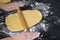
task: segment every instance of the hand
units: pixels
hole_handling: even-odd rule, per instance
[[[24,5],[24,3],[20,2],[11,2],[13,3],[5,4],[0,3],[1,10],[2,9],[6,11],[9,11],[16,10],[18,6],[19,7],[23,7]]]
[[[23,33],[15,35],[13,38],[13,40],[32,40],[39,36],[40,35],[36,32],[23,32]]]
[[[39,36],[39,33],[35,32],[21,32],[23,33],[18,33],[17,35],[10,37],[12,38],[6,38],[1,40],[32,40]]]

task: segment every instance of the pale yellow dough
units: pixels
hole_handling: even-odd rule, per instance
[[[6,3],[11,2],[11,0],[0,0],[0,3]]]
[[[42,15],[40,11],[36,10],[26,10],[21,12],[23,13],[23,14],[27,23],[28,27],[31,27],[36,24],[40,22],[42,18]],[[5,22],[7,26],[7,28],[11,31],[20,31],[25,29],[23,28],[21,22],[20,21],[17,13],[14,14],[10,14],[7,18],[6,16]]]

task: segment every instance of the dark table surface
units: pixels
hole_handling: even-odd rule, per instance
[[[46,40],[60,40],[60,22],[57,22],[57,20],[60,20],[60,0],[39,0],[42,2],[47,3],[51,3],[51,7],[52,7],[51,11],[54,12],[52,15],[49,16],[56,16],[57,17],[50,19],[52,20],[48,20],[49,23],[51,23],[52,26],[49,28],[48,32],[47,39],[43,39]],[[54,23],[54,21],[55,19],[56,21],[55,22],[57,23]],[[37,0],[38,2],[40,1],[38,0]],[[55,18],[58,17],[58,19]],[[51,17],[49,17],[49,18],[50,18]],[[50,22],[50,21],[51,21],[52,22]],[[46,37],[46,36],[45,35],[45,37]]]

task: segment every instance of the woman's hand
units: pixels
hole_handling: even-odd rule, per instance
[[[23,33],[18,33],[17,35],[10,37],[12,38],[6,38],[1,40],[32,40],[39,36],[39,33],[35,32],[21,32]]]
[[[13,3],[5,4],[0,3],[0,9],[2,9],[6,11],[10,11],[18,9],[16,8],[19,7],[23,7],[24,5],[24,3],[20,2],[11,2]]]
[[[13,38],[13,40],[32,40],[39,36],[40,35],[36,32],[23,32],[23,33],[15,35]]]

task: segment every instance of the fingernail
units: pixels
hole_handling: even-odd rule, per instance
[[[41,33],[37,33],[37,38],[40,34]]]
[[[34,39],[38,37],[39,37],[40,33],[36,33],[34,37],[31,38]]]

